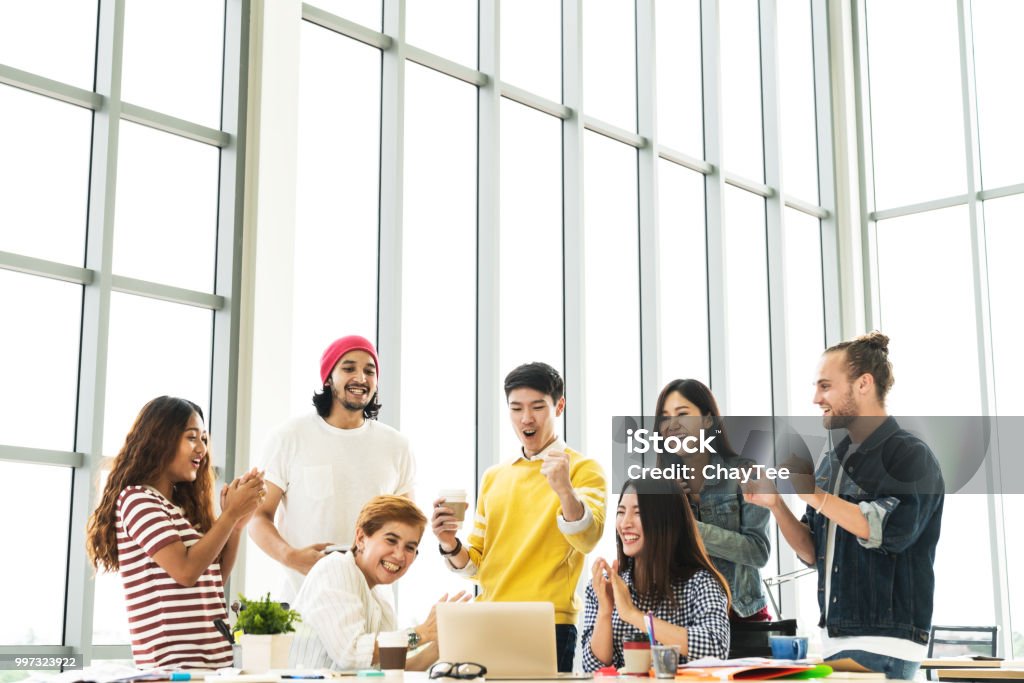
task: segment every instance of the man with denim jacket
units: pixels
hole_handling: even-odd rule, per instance
[[[828,348],[820,362],[814,402],[822,409],[824,426],[831,431],[846,429],[847,433],[820,461],[813,481],[793,482],[808,508],[799,520],[776,493],[747,493],[747,500],[770,508],[783,534],[803,562],[816,565],[824,657],[828,659],[851,658],[870,669],[883,672],[889,678],[912,679],[926,652],[933,607],[935,551],[940,532],[944,484],[939,466],[928,445],[899,426],[885,411],[884,398],[894,380],[887,354],[888,338],[877,332]]]

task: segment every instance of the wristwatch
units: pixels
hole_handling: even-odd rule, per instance
[[[442,556],[454,556],[458,554],[462,549],[462,544],[460,539],[456,536],[456,544],[454,548],[450,551],[445,551],[439,542],[439,551]]]
[[[408,650],[412,651],[417,648],[420,644],[421,639],[419,635],[413,627],[408,630]]]

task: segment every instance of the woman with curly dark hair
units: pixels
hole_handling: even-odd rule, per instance
[[[91,516],[87,528],[87,551],[96,568],[120,572],[125,589],[133,656],[138,667],[213,668],[232,665],[231,647],[213,625],[213,619],[227,619],[222,577],[230,573],[237,555],[241,532],[264,494],[263,476],[254,470],[224,486],[220,494],[221,515],[215,518],[213,504],[214,479],[202,411],[195,403],[166,395],[148,402],[138,415],[119,454],[115,457],[99,504]]]

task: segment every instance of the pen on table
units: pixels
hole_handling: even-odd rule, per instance
[[[281,675],[280,678],[283,679],[323,679],[326,677],[321,674],[288,674],[286,675]]]
[[[234,637],[223,619],[215,619],[213,622],[216,628],[227,640],[231,644],[235,643]]]

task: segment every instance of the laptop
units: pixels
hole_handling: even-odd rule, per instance
[[[550,602],[469,602],[465,603],[440,603],[436,605],[436,614],[439,650],[439,661],[454,663],[461,662],[474,662],[487,667],[486,679],[578,680],[592,678],[591,674],[557,672],[554,608]]]

